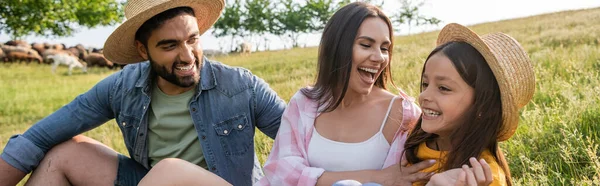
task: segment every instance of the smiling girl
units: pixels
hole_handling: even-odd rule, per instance
[[[488,34],[480,37],[466,27],[456,24],[449,24],[440,32],[437,42],[439,46],[432,51],[426,60],[421,77],[422,85],[418,101],[423,111],[423,115],[409,136],[405,144],[405,157],[411,163],[417,163],[427,159],[438,159],[437,163],[423,172],[440,172],[432,178],[432,182],[443,177],[456,179],[457,174],[451,175],[452,170],[471,167],[476,171],[466,171],[462,174],[480,174],[471,177],[479,180],[467,180],[470,184],[485,183],[486,177],[479,164],[490,167],[491,185],[511,185],[511,178],[509,168],[500,148],[498,142],[509,139],[514,133],[518,124],[518,110],[528,103],[533,96],[535,83],[533,68],[527,54],[516,40],[509,36],[501,33]],[[478,161],[469,157],[478,157]]]

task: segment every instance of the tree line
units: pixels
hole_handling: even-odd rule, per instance
[[[301,2],[293,0],[229,0],[220,18],[214,26],[212,33],[217,37],[228,37],[231,41],[229,46],[232,51],[236,48],[235,39],[253,38],[257,37],[267,39],[264,35],[269,34],[276,36],[290,43],[285,43],[286,48],[294,48],[299,46],[298,38],[302,34],[323,32],[322,31],[327,21],[335,11],[345,5],[352,2],[351,0],[308,0]],[[408,0],[399,0],[401,5],[397,12],[389,16],[396,28],[400,28],[399,25],[407,24],[410,31],[411,26],[417,26],[429,24],[436,25],[441,21],[434,17],[427,17],[419,13],[419,9],[424,5],[424,1]],[[384,6],[384,0],[368,0],[367,2],[381,6]],[[268,49],[267,41],[254,40],[263,43],[265,49]],[[254,47],[258,48],[258,44]]]
[[[287,48],[294,48],[299,46],[299,35],[310,33],[318,33],[322,31],[327,21],[338,8],[357,0],[307,0],[303,1],[291,0],[226,0],[226,6],[221,16],[213,27],[212,32],[217,38],[230,38],[231,42],[226,50],[235,50],[237,40],[250,38],[256,42],[255,47],[262,43],[265,49],[268,49],[267,34],[279,37],[283,40]],[[51,1],[37,1],[3,0],[0,4],[0,30],[10,35],[14,40],[29,35],[65,37],[72,35],[75,31],[75,27],[83,27],[92,28],[96,26],[106,26],[121,23],[124,17],[122,9],[125,3],[120,3],[115,0],[73,0]],[[419,10],[424,4],[423,0],[398,0],[402,5],[390,16],[396,29],[401,25],[408,25],[409,31],[411,26],[416,26],[428,24],[438,24],[440,20],[433,17],[427,17],[419,14]],[[361,0],[380,6],[384,6],[384,0]]]

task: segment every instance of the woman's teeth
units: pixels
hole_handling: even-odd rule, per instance
[[[423,109],[423,113],[426,115],[431,116],[437,116],[442,115],[440,114],[442,113],[438,112],[428,109]]]
[[[367,72],[372,73],[374,74],[378,72],[378,70],[377,69],[373,69],[364,67],[360,67],[359,69]]]

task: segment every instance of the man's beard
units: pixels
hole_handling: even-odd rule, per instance
[[[201,68],[198,56],[193,56],[197,59],[193,62],[195,63],[195,68],[199,71],[193,75],[178,77],[175,73],[175,69],[177,65],[182,64],[186,64],[185,62],[177,61],[172,64],[170,73],[165,66],[157,64],[152,58],[150,54],[148,54],[148,59],[150,62],[152,70],[159,76],[165,80],[171,83],[180,87],[185,88],[191,87],[197,85],[199,82],[200,77],[200,72],[199,72]]]

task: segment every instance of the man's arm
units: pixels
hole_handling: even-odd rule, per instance
[[[87,92],[77,97],[71,102],[49,116],[38,122],[21,135],[15,135],[11,137],[1,155],[0,168],[0,183],[10,183],[21,180],[23,176],[35,169],[42,159],[47,151],[54,146],[75,136],[98,126],[104,123],[110,119],[114,118],[112,108],[110,104],[110,93],[113,89],[114,84],[120,71],[104,79]]]
[[[2,159],[0,157],[0,185],[5,186],[13,186],[17,184],[20,180],[22,180],[26,173],[22,172],[19,170],[13,167],[6,162]]]
[[[271,89],[267,83],[263,80],[252,74],[252,81],[254,84],[255,111],[256,117],[255,115],[256,126],[265,134],[274,140],[280,125],[282,116],[286,106],[286,103],[279,97],[275,91]]]

